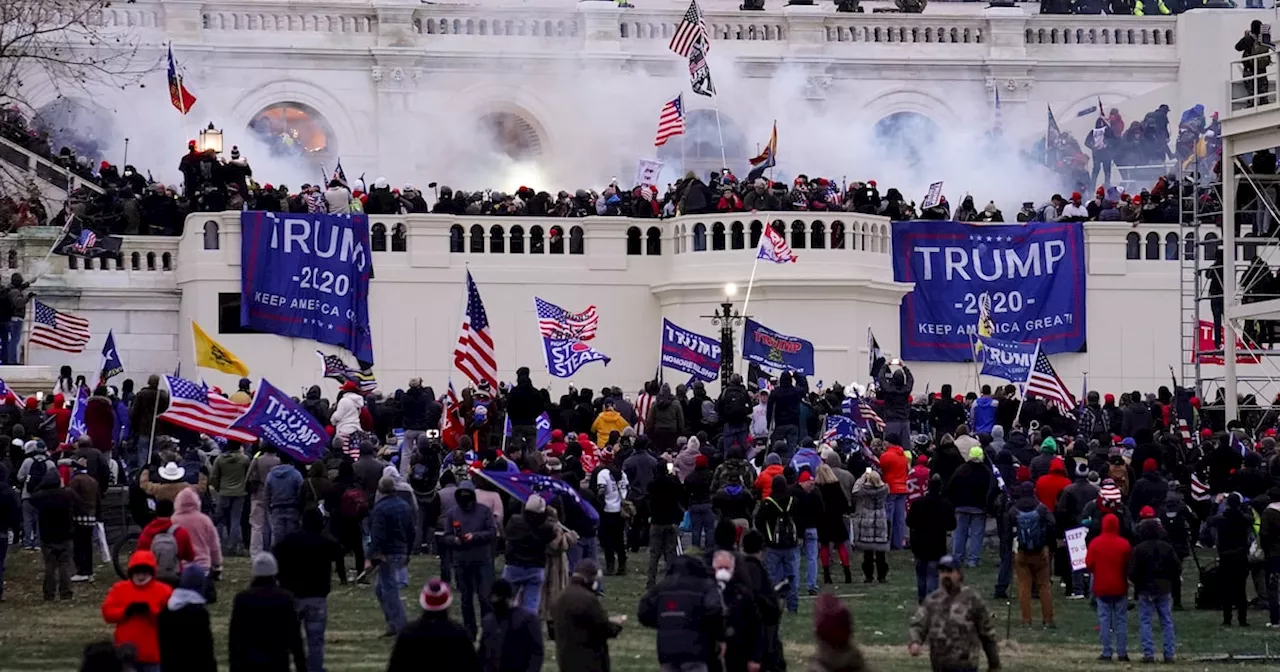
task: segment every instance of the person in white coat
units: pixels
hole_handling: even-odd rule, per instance
[[[341,439],[344,446],[348,445],[351,434],[361,429],[360,417],[365,401],[358,388],[357,384],[351,381],[346,381],[340,389],[340,395],[330,420],[335,429],[335,435]]]
[[[324,197],[328,213],[333,214],[341,214],[350,212],[351,198],[351,193],[339,180],[331,180],[328,185],[328,189],[324,192]]]

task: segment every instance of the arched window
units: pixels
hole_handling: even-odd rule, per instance
[[[646,233],[646,254],[650,256],[657,256],[661,255],[661,248],[662,232],[660,228],[655,226],[648,229]]]
[[[393,227],[391,242],[391,250],[394,252],[407,252],[407,228],[402,222]]]
[[[627,233],[626,254],[629,256],[638,256],[642,254],[642,233],[639,227],[632,226],[628,228]]]
[[[139,252],[133,252],[130,256],[130,269],[136,271],[141,270],[141,256]],[[70,261],[75,261],[74,257],[70,258]]]
[[[1188,232],[1184,238],[1184,247],[1183,254],[1185,260],[1191,261],[1195,259],[1196,248],[1195,233],[1193,232]]]
[[[216,221],[206,221],[203,227],[203,248],[206,250],[216,250],[220,248],[219,226]]]
[[[825,249],[825,226],[823,222],[819,221],[815,221],[812,226],[810,236],[810,248],[815,249]]]
[[[450,234],[449,247],[451,253],[461,253],[465,250],[464,243],[464,231],[461,225],[455,224],[450,229]]]
[[[785,240],[786,238],[786,227],[785,223],[781,220],[774,220],[770,225],[774,230],[777,234]]]
[[[381,252],[387,251],[387,233],[385,225],[381,223],[374,223],[371,228],[371,245],[372,251]]]
[[[1202,258],[1207,261],[1211,261],[1215,259],[1220,247],[1219,237],[1216,233],[1210,232],[1203,235],[1203,240],[1204,250]]]
[[[1160,237],[1158,233],[1153,232],[1149,232],[1146,237],[1145,242],[1145,260],[1160,260]]]
[[[525,250],[524,237],[524,231],[521,226],[515,225],[510,228],[510,239],[509,252],[512,254],[523,254]]]
[[[1136,260],[1141,259],[1141,239],[1138,233],[1134,232],[1129,232],[1126,237],[1126,260]]]
[[[693,250],[697,252],[706,251],[706,247],[707,241],[706,237],[707,233],[705,223],[699,222],[694,224],[693,229]]]
[[[501,226],[497,225],[490,226],[489,243],[489,250],[491,254],[502,254],[505,250],[505,231]]]
[[[168,252],[164,252],[161,256],[161,268],[166,271],[173,270],[172,265],[172,255]]]
[[[544,236],[544,231],[541,226],[535,225],[530,227],[529,242],[529,250],[530,254],[543,254],[545,251]]]
[[[310,159],[319,163],[336,156],[336,149],[333,145],[334,134],[329,124],[319,112],[307,105],[296,102],[283,102],[264,108],[249,122],[249,130],[275,155]]]
[[[721,251],[726,249],[726,245],[725,228],[724,224],[720,222],[713,223],[712,232],[712,249],[716,251]]]
[[[1165,236],[1165,260],[1178,260],[1179,246],[1179,238],[1177,233],[1171,232]]]
[[[151,271],[156,270],[156,254],[153,252],[148,252],[146,255],[146,270]],[[90,267],[90,263],[86,263],[86,268]]]
[[[564,254],[564,230],[562,226],[558,225],[552,225],[549,229],[550,254]]]
[[[584,229],[580,226],[574,226],[570,228],[569,255],[584,255]]]
[[[18,254],[16,250],[9,250],[7,254],[7,267],[10,269],[14,269],[18,268]]]
[[[758,247],[763,230],[763,225],[759,220],[750,222],[750,248],[754,249]]]
[[[485,231],[481,225],[476,224],[471,226],[470,231],[470,244],[469,251],[473,254],[482,254],[485,250]]]
[[[844,222],[836,221],[831,224],[831,249],[846,249],[845,228]]]
[[[807,234],[805,223],[796,219],[791,225],[791,242],[790,244],[793,249],[805,249]]]
[[[731,249],[740,250],[745,248],[744,226],[742,222],[733,222],[731,226],[731,232],[730,237]]]

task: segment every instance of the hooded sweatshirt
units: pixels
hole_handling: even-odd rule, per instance
[[[1035,481],[1035,492],[1038,499],[1052,514],[1055,510],[1059,496],[1064,489],[1071,485],[1071,481],[1066,474],[1065,464],[1062,459],[1054,457],[1051,461],[1048,473]]]
[[[1097,597],[1106,598],[1122,597],[1128,594],[1128,568],[1132,550],[1130,543],[1120,534],[1120,521],[1115,514],[1106,514],[1102,521],[1102,533],[1088,544],[1086,559],[1086,566],[1089,572],[1093,574],[1093,592]]]
[[[907,486],[908,462],[901,446],[890,444],[884,451],[880,457],[880,466],[883,472],[883,480],[888,486],[890,495],[904,494],[908,492]]]
[[[154,579],[140,587],[127,578],[114,584],[107,594],[102,605],[102,615],[107,624],[115,624],[114,642],[117,647],[129,644],[136,649],[138,662],[157,665],[160,661],[157,625],[157,617],[165,607],[173,591],[171,587]],[[130,558],[128,567],[131,572],[138,568],[149,568],[154,576],[156,565],[154,556],[148,551],[138,550]],[[147,613],[126,615],[129,605],[142,602],[147,608]]]
[[[330,419],[335,429],[335,434],[345,439],[352,433],[361,429],[360,413],[365,404],[362,396],[355,392],[347,392],[342,394]]]
[[[615,431],[621,432],[626,429],[629,425],[617,410],[610,408],[603,411],[597,416],[591,427],[596,436],[596,444],[602,446],[608,442],[610,432]]]
[[[179,493],[174,501],[175,511],[170,520],[189,535],[194,554],[194,563],[208,570],[222,566],[222,554],[219,536],[211,519],[201,511],[201,500],[194,490],[186,489]]]

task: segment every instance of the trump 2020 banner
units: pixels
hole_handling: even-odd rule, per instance
[[[302,463],[310,463],[322,456],[329,442],[328,434],[311,413],[295,402],[286,394],[263,379],[254,397],[252,405],[230,427],[248,431],[271,443]]]
[[[245,211],[242,215],[242,279],[241,326],[284,336],[308,339],[347,348],[362,362],[372,364],[374,360],[368,308],[369,283],[372,273],[368,219],[366,215],[286,214]]]
[[[1086,276],[1082,223],[1033,223],[1014,225],[985,225],[959,222],[917,221],[893,223],[892,252],[895,281],[914,283],[914,289],[904,297],[901,309],[901,358],[922,361],[969,361],[972,357],[970,335],[974,335],[984,294],[989,298],[995,337],[1009,341],[1040,342],[1044,353],[1081,352],[1086,342],[1085,307]]]
[[[779,333],[768,328],[750,319],[746,319],[743,340],[743,357],[748,361],[754,362],[765,368],[775,370],[789,370],[808,375],[814,373],[814,349],[812,343],[804,339]]]
[[[718,341],[681,328],[664,318],[661,351],[661,362],[662,366],[688,373],[695,378],[707,382],[712,382],[718,378],[721,358],[721,346]]]
[[[980,373],[1017,383],[1022,383],[1028,380],[1031,368],[1035,359],[1036,344],[1007,341],[975,335],[975,348],[982,366]]]

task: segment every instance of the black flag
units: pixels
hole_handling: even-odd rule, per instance
[[[886,362],[881,349],[870,327],[868,327],[867,338],[869,357],[869,375],[873,381],[877,379]]]

